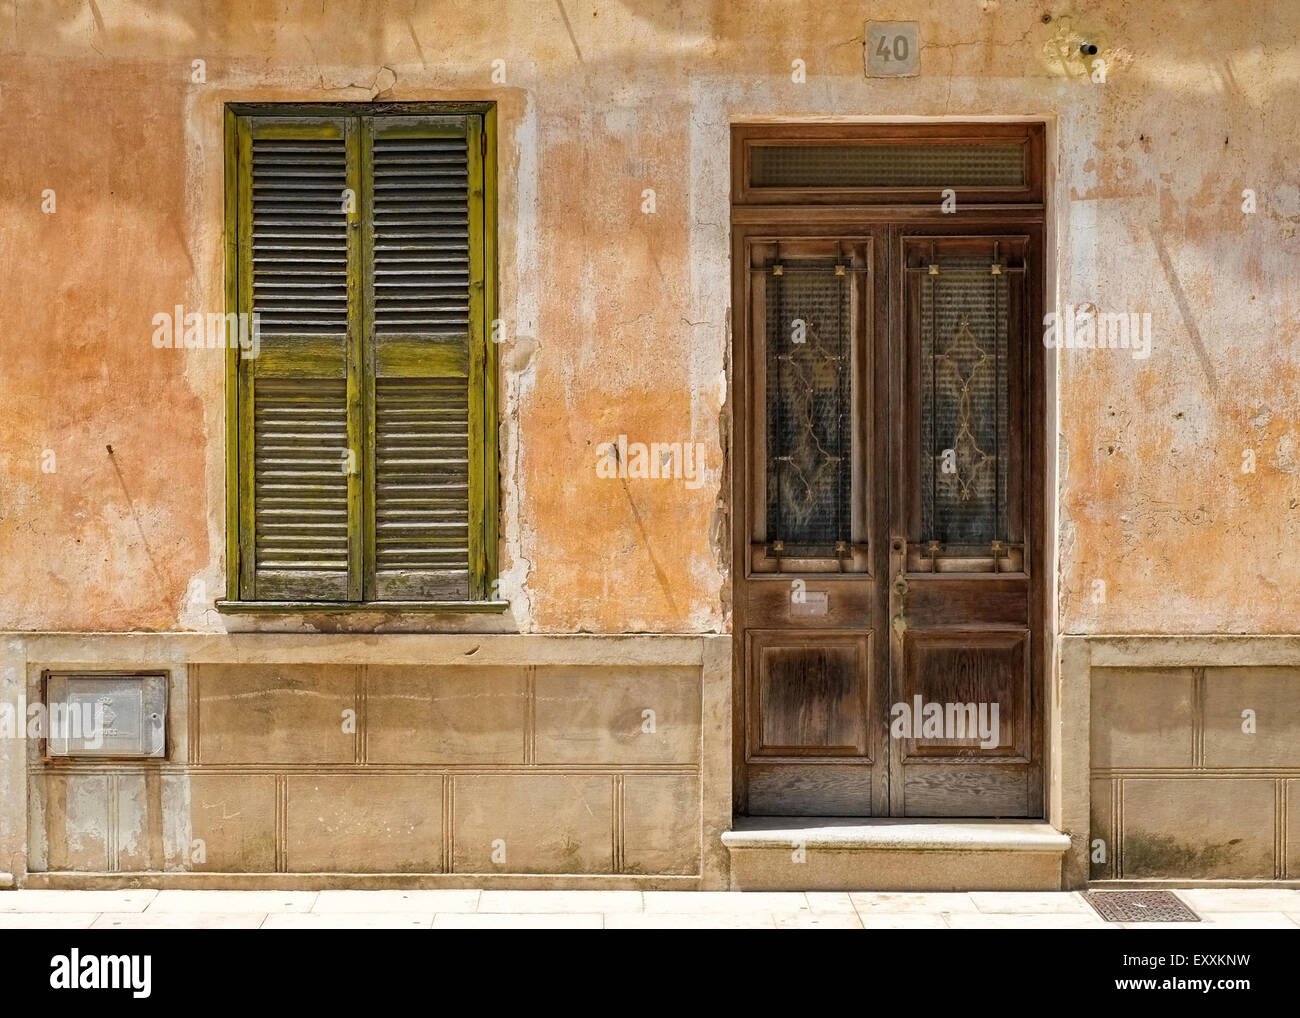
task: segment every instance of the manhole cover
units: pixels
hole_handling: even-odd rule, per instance
[[[1088,891],[1083,895],[1101,917],[1109,922],[1200,922],[1199,917],[1175,895],[1168,891]]]

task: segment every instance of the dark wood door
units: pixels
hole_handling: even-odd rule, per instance
[[[1032,342],[1040,309],[1041,227],[998,220],[955,224],[923,216],[892,222],[884,214],[836,216],[823,211],[806,222],[739,224],[734,231],[736,458],[737,809],[751,815],[1026,817],[1042,815],[1041,650],[1041,560],[1042,444],[1031,422],[1042,421],[1042,344]]]

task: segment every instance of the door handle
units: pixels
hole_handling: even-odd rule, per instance
[[[900,575],[895,578],[892,585],[893,592],[896,597],[896,610],[892,622],[895,631],[901,638],[907,629],[907,623],[904,598],[909,588],[906,577]]]

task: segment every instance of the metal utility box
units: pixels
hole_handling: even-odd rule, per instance
[[[111,757],[164,758],[166,754],[166,731],[168,680],[166,673],[50,673],[44,676],[45,752],[46,757]]]

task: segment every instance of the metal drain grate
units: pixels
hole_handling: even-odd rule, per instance
[[[1106,922],[1200,922],[1200,917],[1170,891],[1087,891],[1083,896]]]

